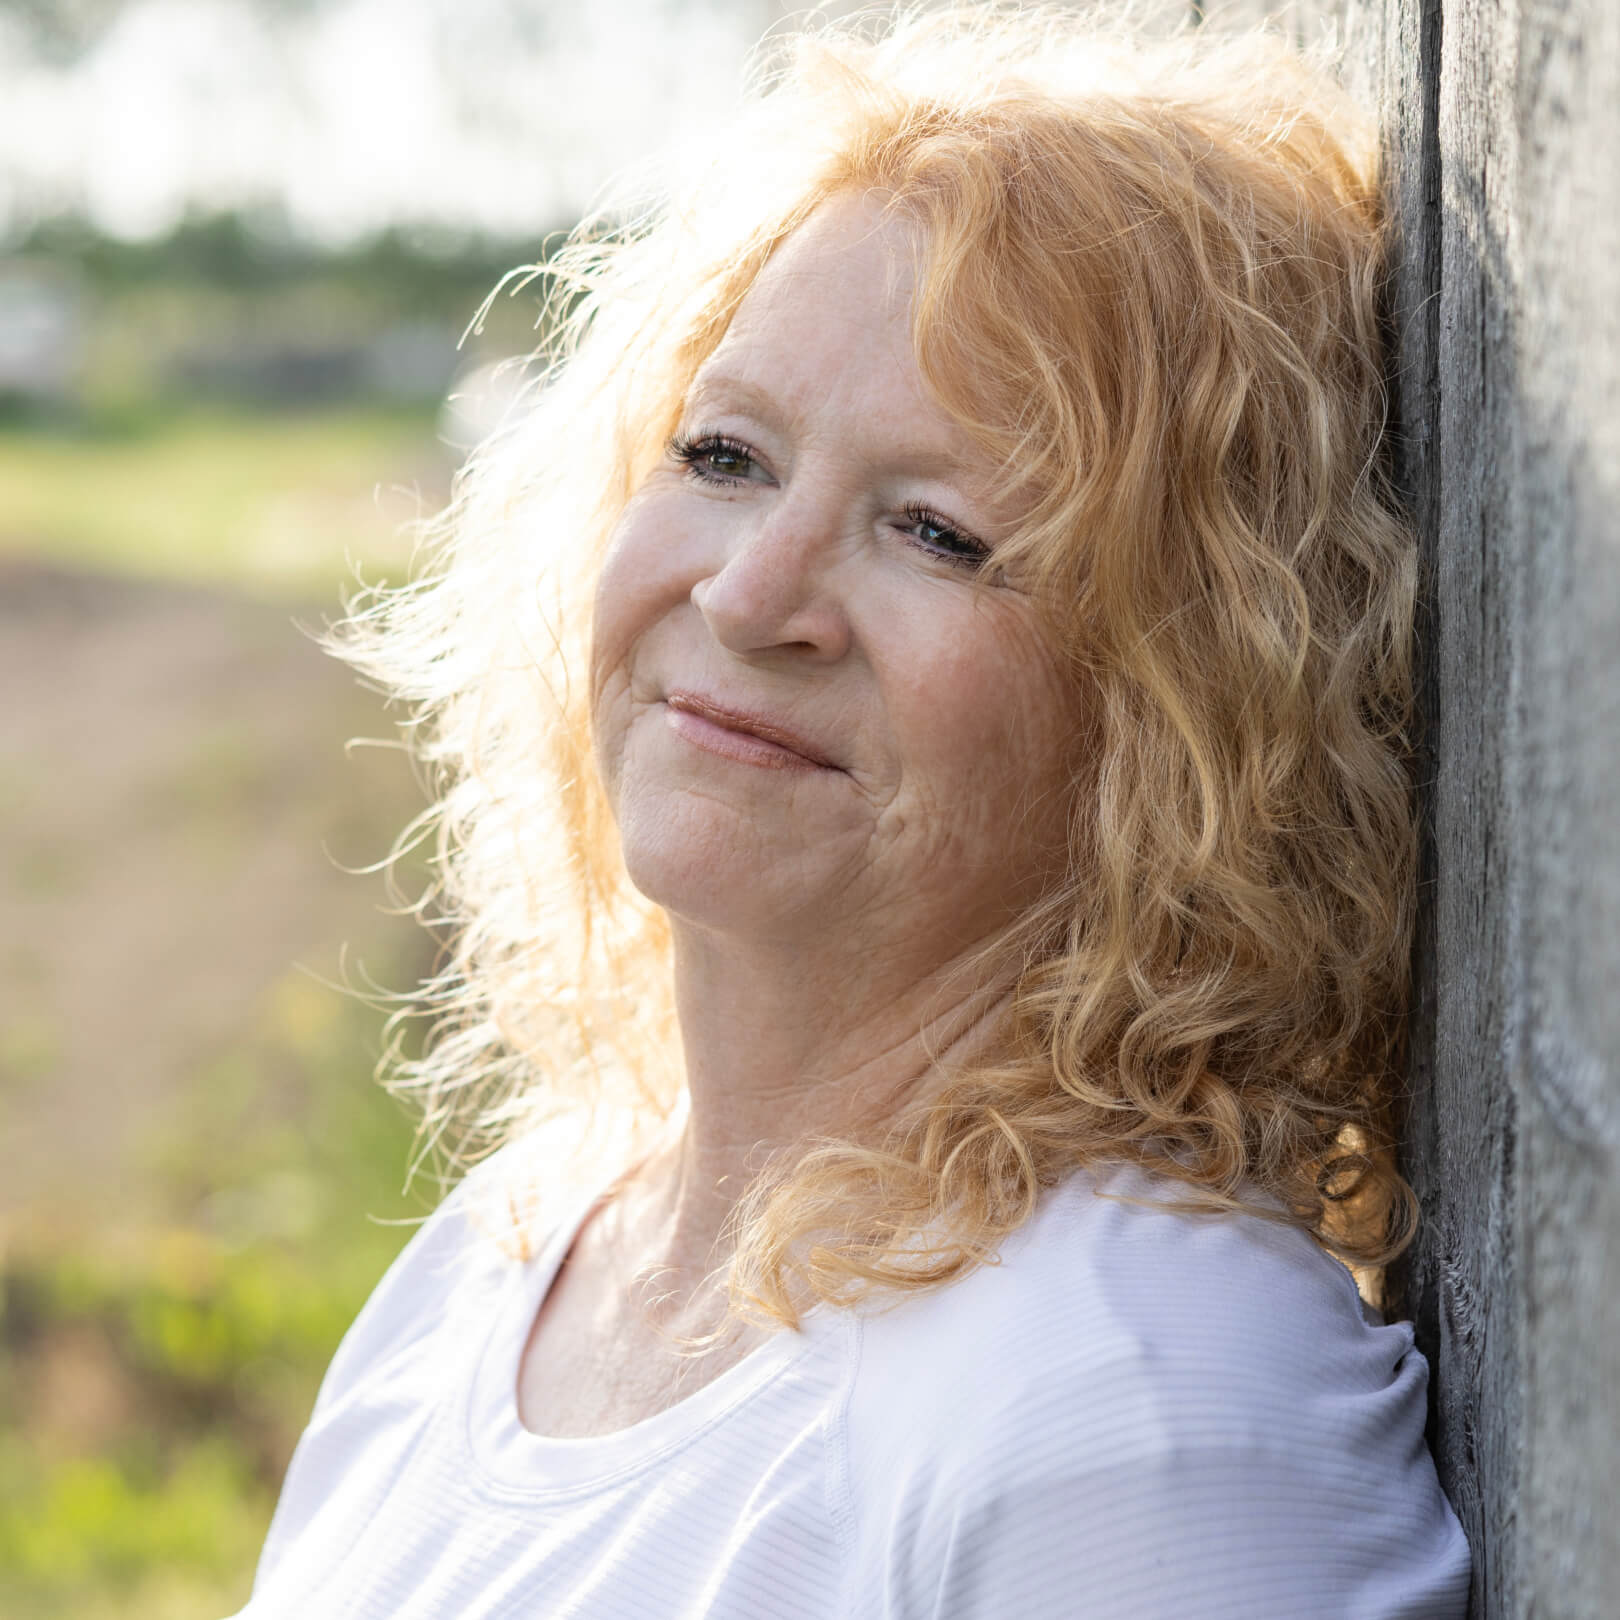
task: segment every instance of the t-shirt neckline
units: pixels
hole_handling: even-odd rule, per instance
[[[624,1429],[593,1437],[559,1438],[536,1434],[522,1425],[517,1400],[519,1364],[534,1318],[580,1228],[601,1199],[598,1193],[580,1201],[529,1262],[513,1264],[468,1382],[463,1429],[474,1466],[491,1485],[522,1492],[572,1492],[601,1486],[636,1473],[695,1439],[765,1387],[807,1352],[824,1327],[819,1312],[807,1317],[799,1332],[781,1329],[705,1384],[663,1410]]]

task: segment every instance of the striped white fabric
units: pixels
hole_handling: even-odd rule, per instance
[[[964,1620],[1462,1620],[1468,1583],[1469,1550],[1439,1487],[1423,1438],[1427,1370],[1407,1326],[1368,1319],[1346,1272],[1299,1233],[1246,1216],[1182,1216],[1102,1196],[1079,1176],[1053,1192],[992,1265],[943,1290],[878,1311],[817,1313],[654,1419],[600,1439],[552,1440],[527,1433],[516,1417],[516,1367],[529,1325],[574,1229],[566,1222],[528,1265],[506,1259],[452,1198],[415,1238],[373,1296],[338,1352],[291,1467],[244,1620]],[[1138,1171],[1116,1173],[1107,1190],[1150,1199],[1158,1189]]]

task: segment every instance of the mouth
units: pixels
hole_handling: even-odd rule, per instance
[[[673,691],[664,698],[672,727],[688,740],[713,752],[768,768],[841,770],[834,762],[802,736],[776,722],[754,714],[732,710],[697,695]]]

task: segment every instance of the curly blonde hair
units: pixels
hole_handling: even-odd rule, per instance
[[[436,838],[429,913],[454,931],[444,968],[426,987],[435,1038],[393,1078],[423,1104],[425,1138],[475,1154],[546,1119],[613,1117],[636,1131],[679,1105],[663,916],[629,887],[590,754],[583,670],[588,596],[609,529],[674,428],[685,391],[772,251],[832,195],[867,192],[921,228],[916,347],[928,385],[1033,496],[1031,517],[998,560],[1029,577],[1096,715],[1063,881],[976,964],[1017,980],[1011,1020],[995,1050],[946,1073],[868,1139],[808,1143],[761,1175],[738,1207],[730,1283],[737,1308],[792,1323],[807,1302],[943,1284],[990,1255],[1046,1188],[1079,1167],[1134,1158],[1182,1184],[1186,1202],[1294,1221],[1351,1262],[1382,1263],[1409,1240],[1414,1202],[1392,1159],[1416,865],[1409,757],[1416,549],[1383,473],[1385,398],[1379,307],[1386,237],[1369,129],[1329,76],[1265,35],[1141,38],[1066,14],[978,9],[833,28],[779,42],[731,139],[662,202],[586,221],[545,265],[548,332],[525,406],[465,469],[424,578],[361,604],[338,636],[345,654],[413,709],[409,732],[439,791],[415,835]]]

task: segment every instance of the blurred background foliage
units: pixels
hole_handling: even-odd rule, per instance
[[[218,1617],[241,1606],[285,1464],[337,1339],[437,1188],[404,1191],[410,1124],[371,1080],[387,1009],[371,988],[406,992],[427,965],[431,941],[391,907],[383,875],[365,873],[423,801],[399,751],[346,746],[394,732],[377,699],[317,649],[308,631],[335,615],[353,577],[400,577],[409,559],[402,524],[443,504],[459,441],[477,432],[469,392],[488,400],[482,368],[533,345],[536,300],[504,302],[480,339],[456,340],[499,274],[541,245],[392,231],[337,250],[270,236],[248,217],[189,217],[160,239],[120,241],[71,216],[41,222],[0,264],[0,903],[0,1547],[0,1613],[13,1620]]]
[[[15,138],[0,191],[0,436],[0,1203],[0,1612],[10,1620],[215,1620],[242,1605],[284,1468],[338,1337],[439,1189],[427,1177],[405,1190],[411,1124],[371,1079],[390,1005],[379,992],[409,992],[433,950],[374,867],[423,797],[398,749],[349,747],[351,738],[393,739],[393,718],[310,638],[356,580],[405,576],[413,521],[441,507],[458,457],[503,403],[501,361],[533,348],[538,290],[497,302],[481,335],[463,333],[503,271],[539,257],[561,211],[536,205],[532,234],[493,234],[472,221],[428,214],[323,236],[251,186],[223,209],[192,197],[156,231],[113,230],[84,196],[31,194]],[[0,5],[0,103],[23,75],[85,73],[127,5]],[[292,21],[317,6],[263,8]]]

